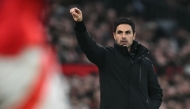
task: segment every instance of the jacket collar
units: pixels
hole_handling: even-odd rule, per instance
[[[114,42],[114,48],[119,51],[122,55],[128,55],[129,53],[127,47],[117,44],[119,43]]]
[[[128,49],[127,48],[127,47],[120,45],[115,42],[114,43],[114,48],[118,50],[121,54],[127,56],[125,55],[132,56],[129,54],[136,54],[135,55],[136,58],[138,56],[139,59],[147,56],[151,53],[150,52],[147,48],[140,44],[140,42],[134,40],[131,48],[131,52],[129,53]]]

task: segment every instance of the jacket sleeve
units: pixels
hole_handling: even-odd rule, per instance
[[[148,93],[151,100],[151,109],[159,109],[159,108],[161,104],[163,95],[162,90],[159,84],[157,75],[154,70],[153,65],[150,59],[147,58],[148,62],[147,61],[149,71],[148,78]]]
[[[89,33],[88,33],[84,24],[83,21],[81,22],[75,22],[76,26],[75,24],[75,32],[78,43],[80,47],[83,52],[91,62],[95,64],[99,67],[103,67],[105,58],[104,59],[105,55],[104,57],[105,53],[104,54],[105,50],[105,49],[96,44],[96,42],[91,38]]]

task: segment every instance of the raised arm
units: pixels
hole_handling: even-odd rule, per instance
[[[104,63],[105,57],[105,49],[96,44],[96,42],[92,39],[87,31],[83,21],[82,11],[77,8],[72,8],[70,11],[71,15],[72,15],[75,22],[75,32],[78,43],[80,47],[90,61],[95,64],[99,67],[103,67],[105,62]]]

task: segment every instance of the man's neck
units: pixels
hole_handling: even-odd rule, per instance
[[[131,50],[131,46],[127,47],[129,54]]]

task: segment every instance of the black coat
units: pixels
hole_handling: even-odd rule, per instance
[[[99,70],[100,80],[100,90],[101,94],[100,109],[159,109],[160,105],[161,105],[162,99],[163,94],[158,81],[157,76],[154,71],[151,61],[146,57],[150,53],[145,47],[138,43],[139,42],[134,41],[131,49],[132,53],[136,53],[133,55],[129,53],[126,47],[121,46],[115,43],[113,47],[101,47],[95,43],[95,42],[84,28],[82,32],[80,29],[85,25],[77,24],[75,28],[76,34],[77,39],[80,47],[87,57],[91,62],[98,66]]]

